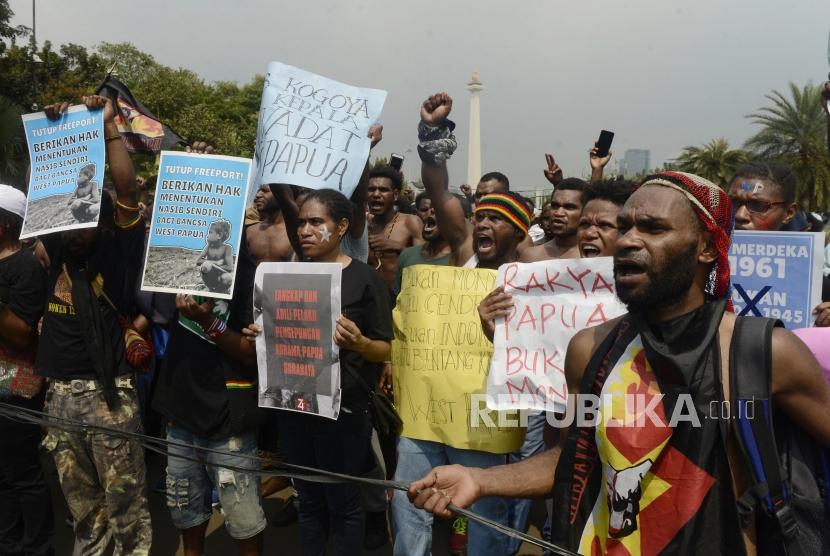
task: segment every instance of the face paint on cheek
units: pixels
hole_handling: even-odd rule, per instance
[[[325,243],[329,241],[331,236],[331,232],[329,230],[325,225],[322,225],[317,228],[316,232],[318,233],[320,237],[321,243]]]
[[[753,219],[755,224],[755,229],[759,231],[766,231],[773,230],[773,220],[767,217],[763,216],[757,216]]]

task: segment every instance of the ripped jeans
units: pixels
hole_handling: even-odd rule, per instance
[[[211,491],[214,486],[218,489],[220,502],[228,534],[235,539],[248,539],[263,531],[267,524],[260,500],[258,476],[229,470],[221,465],[248,467],[256,464],[246,456],[257,456],[256,432],[249,432],[219,440],[209,440],[195,435],[184,429],[171,425],[168,429],[167,440],[184,443],[204,448],[240,454],[240,456],[232,456],[208,452],[200,453],[192,449],[173,446],[168,446],[167,489],[167,503],[174,525],[179,529],[188,529],[206,523],[212,515]],[[183,456],[199,460],[204,458],[205,464],[176,456]]]

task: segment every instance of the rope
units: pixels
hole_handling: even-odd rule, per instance
[[[338,483],[351,482],[408,492],[409,485],[399,482],[354,476],[278,461],[270,457],[265,458],[255,455],[230,452],[198,446],[183,442],[153,437],[137,432],[121,430],[76,420],[52,416],[43,412],[0,402],[0,416],[20,422],[81,434],[97,433],[136,441],[149,451],[170,457],[174,457],[201,464],[206,464],[206,454],[215,454],[248,459],[251,463],[251,467],[222,464],[222,467],[233,471],[261,476],[279,475],[295,479],[321,483]],[[566,556],[578,556],[576,553],[484,517],[472,511],[450,504],[448,510],[509,536],[548,550],[554,554]],[[171,454],[169,448],[195,451],[196,457],[184,454]],[[262,469],[263,463],[274,467],[270,469]]]

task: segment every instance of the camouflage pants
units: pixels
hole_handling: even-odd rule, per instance
[[[114,555],[149,555],[152,531],[145,490],[146,474],[142,448],[138,442],[94,432],[76,433],[51,428],[44,441],[44,447],[53,454],[63,493],[73,517],[75,538],[74,556],[91,556],[105,553],[113,541],[115,546]],[[51,381],[46,398],[45,411],[52,416],[71,419],[133,432],[141,431],[140,419],[135,389],[118,388],[120,406],[111,412],[100,389],[73,394],[60,387],[68,383],[61,381],[57,384]]]

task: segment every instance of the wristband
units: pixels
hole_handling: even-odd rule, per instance
[[[204,329],[206,334],[211,340],[215,340],[227,330],[227,324],[223,321],[215,317],[213,321],[208,328]]]
[[[118,135],[105,136],[105,142],[108,142],[115,139],[119,139],[121,138],[120,134],[116,134]]]

